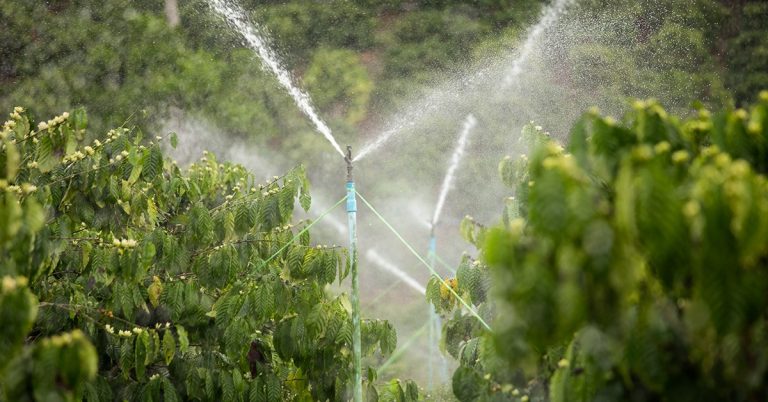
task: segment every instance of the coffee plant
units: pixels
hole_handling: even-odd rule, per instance
[[[0,401],[53,400],[209,401],[346,400],[351,379],[351,310],[346,295],[330,296],[325,285],[345,279],[349,267],[345,249],[313,243],[305,222],[290,224],[296,199],[305,210],[311,202],[304,170],[301,166],[261,184],[241,166],[218,162],[210,153],[185,170],[163,157],[162,144],[176,145],[175,135],[145,138],[139,130],[120,127],[99,138],[89,137],[87,115],[80,109],[34,125],[22,108],[15,108],[0,132],[0,360]],[[396,346],[395,329],[386,321],[362,320],[363,353],[369,356],[390,354]],[[392,381],[381,388],[382,400],[415,400],[419,396],[415,384]],[[368,374],[368,400],[376,400],[375,374]]]
[[[467,220],[464,235],[482,246],[478,269],[493,278],[492,296],[486,302],[495,312],[492,335],[452,305],[450,297],[434,297],[435,304],[454,315],[444,325],[445,348],[460,360],[453,378],[453,391],[460,400],[642,401],[763,400],[768,391],[768,187],[768,92],[761,93],[757,104],[749,110],[725,110],[715,114],[700,107],[692,117],[681,119],[670,115],[654,101],[637,101],[621,123],[590,110],[573,128],[568,146],[564,149],[535,127],[524,128],[532,144],[530,157],[507,158],[499,164],[502,180],[515,190],[516,199],[509,199],[500,225],[489,230]],[[472,288],[473,279],[462,279],[461,266],[457,273],[458,289]]]

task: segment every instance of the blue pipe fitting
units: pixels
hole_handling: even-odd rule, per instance
[[[346,205],[346,212],[357,212],[356,194],[355,189],[354,182],[350,181],[346,183],[347,194]]]

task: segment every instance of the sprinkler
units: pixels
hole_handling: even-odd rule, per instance
[[[362,402],[362,378],[361,355],[361,334],[359,300],[358,263],[356,226],[356,214],[357,208],[356,197],[356,193],[352,171],[353,171],[353,165],[352,150],[351,146],[347,146],[347,153],[345,159],[347,166],[346,191],[347,192],[346,209],[348,218],[349,238],[349,261],[352,280],[352,295],[351,299],[352,309],[353,337],[354,391],[354,402]]]
[[[354,182],[352,172],[353,168],[352,161],[353,163],[352,152],[352,147],[348,145],[347,146],[347,153],[345,157],[344,158],[347,165],[347,181],[348,183],[352,183]]]

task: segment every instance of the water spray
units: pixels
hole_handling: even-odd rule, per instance
[[[362,378],[361,355],[361,333],[359,299],[358,259],[357,252],[357,233],[356,229],[357,223],[356,214],[357,208],[356,193],[353,175],[353,168],[352,147],[347,145],[347,152],[345,157],[345,161],[347,166],[346,189],[347,194],[346,209],[348,218],[349,238],[349,263],[351,267],[352,295],[351,299],[352,309],[353,339],[354,389],[354,402],[362,402]]]
[[[405,273],[390,261],[385,258],[374,249],[368,249],[365,254],[366,258],[371,262],[377,266],[383,271],[387,272],[398,278],[400,281],[395,283],[403,283],[415,291],[422,295],[426,295],[426,289],[421,283]]]
[[[316,112],[309,96],[296,85],[290,73],[284,67],[275,53],[268,45],[268,41],[264,32],[251,22],[242,8],[226,0],[209,0],[209,3],[215,11],[221,15],[229,25],[236,29],[242,36],[246,43],[259,57],[263,62],[265,67],[274,74],[278,81],[287,91],[301,111],[307,116],[316,128],[342,157],[344,153],[332,134],[331,130]]]
[[[540,19],[528,32],[526,39],[521,48],[519,55],[513,62],[502,82],[502,88],[508,88],[522,72],[525,64],[534,52],[533,48],[535,43],[560,17],[574,0],[556,0],[543,11]]]
[[[469,134],[473,131],[477,121],[473,114],[469,113],[465,118],[463,126],[444,179],[440,191],[433,216],[430,225],[430,234],[427,260],[432,271],[435,272],[436,248],[436,239],[435,230],[442,212],[448,194],[455,178],[455,174],[465,152]],[[429,328],[429,343],[437,349],[439,338],[439,333],[442,327],[440,316],[436,312],[435,307],[429,304],[429,315],[430,319]],[[429,384],[430,390],[433,386],[434,371],[433,364],[433,359],[429,359]],[[447,369],[443,360],[440,365],[442,377],[447,377]]]

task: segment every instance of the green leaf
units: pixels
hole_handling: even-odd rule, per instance
[[[4,177],[7,181],[13,182],[16,176],[19,166],[20,160],[20,156],[18,150],[16,146],[4,138],[2,142],[5,148],[5,162],[6,164],[3,178]]]
[[[155,179],[159,175],[162,173],[163,167],[163,156],[161,151],[158,146],[154,146],[149,149],[149,154],[144,164],[142,171],[142,177],[146,180],[150,181]]]
[[[77,130],[85,130],[88,125],[88,119],[87,114],[84,108],[80,107],[81,108],[77,108],[73,111],[71,119],[72,119],[74,128]]]
[[[119,358],[119,365],[124,377],[127,378],[130,376],[130,371],[135,365],[134,342],[131,340],[123,340],[120,345]]]
[[[227,371],[221,370],[219,373],[219,381],[221,385],[222,391],[222,397],[224,401],[236,401],[236,396],[234,386],[232,378]]]
[[[174,338],[170,330],[165,330],[163,337],[162,346],[163,354],[165,361],[166,365],[170,364],[174,357],[176,350],[176,343]]]
[[[263,377],[259,377],[251,381],[249,389],[249,402],[269,402],[266,395]]]
[[[388,321],[383,324],[383,333],[380,338],[380,346],[382,354],[386,356],[390,355],[395,349],[397,345],[397,335],[396,330],[392,324]]]
[[[175,402],[180,400],[179,396],[174,386],[167,378],[163,377],[162,381],[163,397],[163,402]]]
[[[236,236],[235,231],[235,216],[231,211],[227,211],[225,215],[224,222],[224,231],[225,235],[224,240],[229,241],[233,240]]]
[[[171,132],[173,133],[170,133],[170,143],[172,148],[174,149],[177,147],[178,141],[178,137],[176,133],[175,132]]]
[[[365,400],[367,402],[378,402],[379,400],[379,396],[375,386],[369,381],[369,382],[366,387]]]
[[[137,378],[143,379],[145,372],[145,368],[149,361],[150,356],[149,351],[149,335],[147,331],[143,331],[135,337],[134,353],[135,363],[135,370]]]
[[[42,135],[39,139],[37,146],[37,150],[36,161],[38,164],[38,168],[41,173],[47,173],[51,171],[56,164],[56,161],[53,157],[53,147],[51,139],[48,135]]]
[[[282,400],[281,394],[282,388],[280,381],[275,375],[271,374],[266,377],[266,396],[269,401],[275,401]]]
[[[188,352],[189,348],[189,341],[187,332],[184,327],[180,325],[176,325],[176,329],[179,342],[179,352],[184,353]]]
[[[308,212],[311,206],[311,197],[309,194],[305,193],[302,192],[299,197],[299,202],[302,208],[305,212]]]
[[[136,161],[136,162],[132,164],[132,167],[131,172],[127,181],[130,184],[134,184],[139,178],[142,172],[143,168],[143,163],[145,159],[141,158]]]

